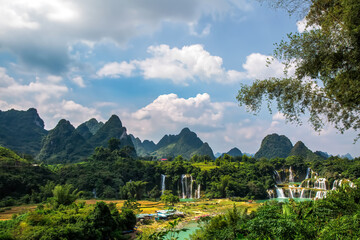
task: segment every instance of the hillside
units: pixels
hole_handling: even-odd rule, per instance
[[[290,140],[285,136],[274,133],[275,134],[268,135],[263,139],[260,148],[255,155],[255,158],[259,159],[260,158],[264,157],[270,159],[277,157],[284,158],[288,157],[293,147],[293,146]]]
[[[89,156],[93,151],[93,147],[89,144],[86,141],[76,130],[68,120],[61,119],[55,128],[49,131],[49,133],[44,139],[42,148],[38,156],[39,160],[49,163],[72,162],[80,161],[85,158]]]
[[[90,138],[88,142],[95,148],[95,147],[102,146],[106,147],[108,143],[108,141],[112,138],[116,138],[120,140],[120,148],[126,146],[134,147],[134,145],[129,135],[127,135],[126,128],[122,126],[122,124],[118,116],[114,115],[112,115],[108,121]]]
[[[178,135],[165,135],[159,142],[156,146],[157,150],[150,154],[153,156],[160,157],[158,158],[165,157],[175,157],[181,154],[184,158],[189,159],[195,154],[200,155],[209,155],[213,159],[215,158],[212,150],[208,144],[201,141],[201,139],[197,137],[197,135],[188,128],[184,128]]]
[[[47,132],[44,128],[44,122],[39,116],[36,109],[31,108],[26,111],[21,111],[12,109],[7,111],[0,111],[0,145],[4,147],[9,148],[19,153],[23,153],[30,154],[34,156],[38,154],[40,150],[42,138],[46,136]]]
[[[289,156],[301,156],[302,158],[306,160],[310,160],[321,159],[321,157],[320,157],[307,148],[303,142],[299,141],[298,141],[291,150]]]

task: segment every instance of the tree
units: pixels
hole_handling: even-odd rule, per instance
[[[284,62],[286,71],[293,67],[295,68],[295,75],[281,78],[271,78],[263,80],[257,80],[251,85],[242,85],[237,97],[240,105],[245,105],[249,111],[257,113],[260,109],[264,97],[268,103],[268,107],[271,112],[271,102],[276,101],[278,110],[283,113],[288,121],[301,124],[301,116],[308,113],[310,123],[316,131],[320,131],[326,122],[333,124],[341,133],[350,129],[358,130],[360,126],[360,18],[360,2],[356,0],[319,0],[307,1],[277,0],[274,5],[287,8],[289,13],[293,13],[298,9],[303,9],[309,6],[305,19],[308,29],[301,33],[294,33],[288,34],[288,40],[280,42],[274,52],[274,57]],[[360,137],[359,133],[356,140]]]
[[[64,205],[69,205],[73,203],[78,198],[81,193],[76,189],[74,189],[73,185],[69,184],[65,184],[67,185],[57,185],[52,192],[53,192],[53,199],[55,203],[55,206]]]
[[[180,201],[179,197],[174,195],[173,195],[171,190],[165,190],[163,195],[160,197],[161,201],[165,203],[165,205],[171,204],[172,206],[176,203]]]
[[[109,139],[108,143],[108,147],[111,152],[115,150],[119,150],[120,148],[120,140],[116,138],[113,138]]]

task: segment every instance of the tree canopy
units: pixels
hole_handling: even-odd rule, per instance
[[[293,75],[287,74],[281,78],[272,77],[264,80],[257,80],[251,85],[242,85],[237,97],[240,106],[245,105],[251,111],[256,113],[260,110],[263,99],[267,99],[269,111],[271,111],[271,101],[276,101],[278,110],[283,113],[288,121],[301,124],[301,116],[309,113],[309,122],[315,130],[320,131],[326,122],[333,124],[341,133],[349,129],[358,130],[360,126],[360,17],[360,2],[356,0],[319,0],[305,1],[277,0],[273,5],[286,8],[290,13],[294,13],[297,9],[303,9],[309,5],[308,12],[304,19],[307,27],[304,32],[288,34],[287,39],[277,44],[273,56],[285,64],[285,73],[292,68],[296,68]]]

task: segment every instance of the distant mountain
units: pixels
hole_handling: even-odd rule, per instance
[[[274,133],[275,134],[267,135],[262,141],[261,146],[257,153],[255,154],[255,158],[260,159],[258,158],[264,157],[268,159],[271,159],[276,157],[285,158],[289,155],[293,147],[293,146],[290,140],[285,136]]]
[[[43,137],[47,135],[47,131],[44,128],[44,122],[39,116],[36,109],[31,108],[26,111],[21,111],[12,109],[7,111],[0,111],[0,145],[4,147],[9,148],[19,153],[25,153],[30,154],[34,156],[38,154],[40,150]]]
[[[313,152],[318,156],[322,158],[322,159],[326,159],[330,157],[332,155],[330,155],[326,152],[318,151]]]
[[[87,142],[71,124],[68,120],[61,119],[55,128],[49,131],[48,135],[44,138],[42,147],[40,152],[37,159],[50,163],[73,162],[78,161],[89,156],[93,152],[93,147],[89,144]]]
[[[256,155],[252,153],[248,153],[244,152],[243,155],[245,155],[249,157],[254,157]]]
[[[240,156],[240,158],[243,154],[242,153],[238,148],[235,147],[233,148],[226,153],[227,154],[233,157],[237,157]],[[223,156],[225,153],[222,154],[222,155]]]
[[[120,148],[125,146],[129,146],[134,147],[134,145],[129,135],[127,135],[126,128],[122,126],[122,124],[118,116],[114,115],[112,115],[108,121],[90,138],[88,142],[94,147],[102,146],[106,147],[108,143],[108,141],[112,138],[116,138],[120,140]]]
[[[156,150],[156,145],[153,141],[145,140],[142,142],[139,138],[135,138],[132,134],[129,134],[130,137],[134,145],[136,152],[138,156],[146,156],[150,154],[152,152]]]
[[[289,156],[300,156],[307,160],[310,160],[319,159],[319,156],[314,153],[306,147],[304,143],[300,141],[298,141],[291,150]]]
[[[150,154],[157,157],[175,157],[181,154],[184,158],[189,159],[195,154],[202,155],[209,155],[213,159],[215,158],[212,150],[207,143],[203,143],[197,135],[188,128],[184,128],[178,135],[165,135],[159,142],[156,146],[156,151]]]
[[[339,156],[342,158],[346,158],[350,160],[351,160],[355,159],[351,156],[353,155],[351,155],[348,153],[344,155]]]

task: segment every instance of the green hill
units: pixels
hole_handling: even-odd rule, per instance
[[[293,146],[290,140],[285,136],[274,133],[275,134],[267,135],[262,141],[261,146],[257,153],[255,154],[255,158],[260,159],[258,158],[264,157],[268,159],[271,159],[276,157],[285,158],[289,156],[291,150],[292,150]]]
[[[132,134],[129,134],[130,137],[134,145],[136,152],[138,156],[147,156],[156,149],[156,145],[153,141],[145,140],[142,142],[139,138],[135,138]]]
[[[130,136],[126,134],[126,128],[122,126],[122,124],[118,116],[114,115],[112,115],[108,121],[90,138],[88,142],[94,147],[102,146],[106,147],[108,143],[108,141],[112,138],[116,138],[120,140],[120,148],[124,147],[125,146],[129,146],[134,148],[134,145],[132,141]]]
[[[39,116],[36,109],[31,108],[26,111],[20,111],[12,109],[7,111],[0,111],[0,145],[4,147],[9,148],[19,153],[23,153],[30,154],[34,156],[38,154],[40,150],[43,137],[47,135],[47,131],[44,128],[44,122]]]
[[[32,194],[33,191],[38,191],[39,187],[45,185],[48,180],[54,180],[54,174],[47,169],[37,165],[31,163],[24,159],[20,157],[14,152],[4,147],[0,147],[0,201],[6,197],[20,198],[26,194]]]
[[[42,148],[38,156],[39,160],[49,163],[78,162],[87,157],[92,153],[93,147],[89,144],[86,141],[74,128],[68,120],[61,119],[55,128],[49,131],[49,133],[44,139]]]
[[[240,156],[240,158],[243,154],[242,153],[238,148],[235,147],[233,148],[226,153],[227,154],[233,157],[237,157]],[[224,155],[223,153],[222,156]]]
[[[178,135],[165,135],[159,142],[156,146],[157,150],[150,154],[159,158],[164,157],[175,157],[181,154],[184,158],[189,159],[195,154],[200,155],[209,155],[213,159],[215,158],[213,152],[207,143],[203,143],[197,136],[194,132],[190,131],[188,128],[184,128]]]
[[[298,141],[291,150],[289,156],[300,156],[304,158],[306,160],[310,160],[321,159],[321,157],[320,157],[307,148],[303,142],[299,141]]]

